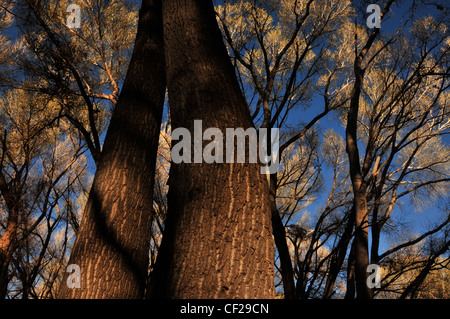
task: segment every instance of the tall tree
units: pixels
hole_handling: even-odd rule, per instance
[[[274,298],[273,245],[267,179],[260,172],[260,165],[256,163],[203,163],[172,163],[169,176],[168,211],[164,233],[156,264],[150,280],[149,298]],[[166,67],[172,130],[183,127],[193,134],[194,120],[200,119],[204,128],[215,127],[225,132],[226,128],[252,128],[251,117],[237,80],[216,21],[212,1],[207,2],[198,0],[182,1],[168,0],[163,3],[164,34],[166,58]]]
[[[269,128],[278,127],[284,131],[293,119],[292,113],[299,107],[307,108],[314,91],[319,91],[324,98],[324,109],[307,123],[297,123],[302,129],[290,130],[289,136],[280,146],[279,158],[284,164],[285,158],[283,152],[303,137],[313,125],[332,111],[342,106],[341,91],[345,86],[335,89],[335,84],[344,65],[342,56],[330,58],[326,56],[336,41],[333,38],[349,14],[351,6],[349,1],[323,0],[298,1],[294,0],[280,1],[241,0],[231,2],[225,1],[225,5],[217,7],[217,15],[237,73],[240,84],[251,112],[254,124]],[[285,299],[296,298],[294,273],[286,239],[285,225],[300,208],[289,214],[284,214],[277,202],[281,195],[277,173],[270,175],[270,203],[272,214],[273,235],[277,248]],[[323,85],[314,83],[321,74]],[[298,185],[305,185],[299,181]]]
[[[165,91],[165,67],[163,51],[161,1],[155,0],[144,0],[139,15],[139,22],[135,45],[129,68],[105,138],[103,149],[75,244],[68,264],[77,264],[81,271],[81,288],[69,288],[66,284],[67,272],[63,279],[58,298],[143,298],[148,265],[148,254],[150,242],[153,185],[156,157]]]
[[[366,283],[368,274],[367,269],[369,262],[368,233],[368,218],[369,212],[367,206],[367,195],[368,181],[364,179],[367,172],[366,164],[362,169],[360,163],[360,157],[357,142],[358,114],[361,95],[366,69],[364,63],[368,52],[371,48],[380,31],[378,27],[372,31],[361,49],[358,49],[358,31],[355,25],[355,48],[354,71],[355,80],[351,94],[350,105],[347,118],[346,133],[346,150],[348,155],[350,172],[354,197],[353,206],[354,204],[355,236],[354,242],[355,248],[355,274],[357,294],[357,298],[372,298],[373,293]],[[385,5],[381,13],[379,19],[388,12],[394,0],[390,0]]]

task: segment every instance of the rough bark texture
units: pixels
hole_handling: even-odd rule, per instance
[[[369,263],[368,233],[368,212],[366,198],[366,186],[365,186],[355,194],[355,200],[354,200],[356,208],[355,225],[355,256],[354,254],[355,262],[355,275],[357,295],[357,299],[369,299],[373,298],[373,291],[367,284],[367,279],[369,274],[367,270]]]
[[[77,264],[81,269],[81,288],[68,288],[66,281],[68,273],[64,276],[59,292],[58,298],[143,298],[147,273],[149,244],[150,238],[154,171],[165,91],[165,68],[163,48],[161,2],[157,0],[144,0],[141,8],[135,45],[128,72],[105,139],[103,149],[75,244],[68,264]]]
[[[208,164],[203,162],[198,164],[172,164],[169,178],[168,213],[163,238],[154,271],[151,277],[148,297],[158,298],[274,298],[273,247],[268,187],[265,175],[261,175],[259,164],[239,163]],[[194,119],[203,120],[203,129],[216,126],[225,134],[225,128],[247,128],[252,126],[250,115],[241,92],[215,19],[214,9],[211,1],[190,0],[186,1],[166,0],[163,4],[164,34],[168,83],[172,128],[185,127],[193,134]]]

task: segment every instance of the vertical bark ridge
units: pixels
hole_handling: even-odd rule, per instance
[[[260,173],[260,165],[256,163],[203,163],[172,164],[169,176],[168,211],[164,233],[157,260],[151,279],[147,296],[155,298],[270,298],[274,296],[273,270],[273,249],[267,180]],[[225,134],[227,128],[252,128],[252,121],[216,22],[212,2],[195,0],[185,1],[168,0],[163,3],[164,32],[167,79],[173,131],[180,127],[187,128],[193,137],[194,120],[202,120],[203,129],[214,127],[219,129]]]
[[[65,274],[58,293],[58,298],[142,298],[144,294],[148,263],[148,254],[150,242],[153,185],[156,157],[165,91],[165,68],[163,44],[161,4],[160,0],[144,0],[141,7],[135,45],[126,78],[106,135],[102,152],[77,237],[68,263],[79,265],[81,273],[81,288],[69,288],[66,283],[69,273]]]

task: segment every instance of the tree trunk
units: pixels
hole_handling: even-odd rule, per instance
[[[353,236],[353,230],[355,219],[355,206],[352,206],[345,229],[337,245],[338,250],[336,252],[331,261],[329,269],[329,273],[327,277],[326,285],[324,291],[324,299],[330,299],[333,294],[333,290],[336,280],[341,269],[347,253],[347,249],[352,236]]]
[[[369,170],[371,161],[369,156],[364,164],[364,172],[361,168],[359,152],[357,142],[357,135],[359,104],[365,72],[367,66],[363,67],[363,62],[367,54],[379,33],[380,28],[375,28],[368,37],[366,42],[358,54],[357,52],[354,62],[354,70],[355,80],[351,94],[349,111],[348,111],[346,131],[346,150],[349,158],[350,174],[353,189],[355,212],[355,233],[354,246],[355,278],[356,282],[357,298],[365,299],[369,299],[373,298],[373,290],[367,286],[367,280],[368,276],[367,269],[369,262],[368,233],[368,215],[369,211],[367,205],[367,189],[368,183],[365,177]],[[388,12],[390,7],[396,0],[389,0],[385,5],[380,15],[381,18]],[[357,29],[355,28],[355,46],[356,50],[358,46],[358,38]],[[368,150],[373,146],[368,145]]]
[[[276,205],[276,193],[277,173],[270,175],[270,202],[272,218],[273,232],[274,240],[279,254],[281,273],[283,283],[284,295],[285,299],[296,299],[296,294],[294,278],[294,274],[292,266],[292,262],[287,243],[285,228]]]
[[[152,198],[156,157],[165,92],[165,66],[163,50],[161,2],[157,0],[144,0],[140,11],[139,22],[135,45],[128,72],[106,136],[103,149],[75,244],[68,263],[79,265],[81,272],[81,288],[69,288],[66,282],[69,273],[65,274],[59,292],[58,298],[143,298],[148,268],[148,259],[151,230]]]
[[[357,298],[366,299],[371,299],[373,295],[372,289],[367,286],[366,281],[368,276],[367,267],[369,265],[368,232],[368,213],[366,196],[367,188],[367,183],[364,179],[361,169],[359,152],[357,144],[357,132],[358,122],[359,102],[364,75],[364,71],[361,66],[363,57],[358,56],[355,61],[354,69],[355,75],[355,81],[351,96],[350,107],[347,118],[346,135],[346,150],[349,158],[350,174],[352,184],[354,199],[353,204],[355,208],[355,237],[354,241],[355,249],[355,278],[356,282]]]
[[[172,163],[169,176],[168,213],[163,237],[154,271],[152,272],[148,297],[156,298],[274,298],[274,275],[272,230],[268,188],[266,176],[260,174],[260,165],[256,163],[206,163]],[[202,120],[203,128],[216,127],[225,135],[226,128],[252,128],[250,114],[239,86],[215,18],[212,1],[188,0],[181,1],[167,0],[163,3],[164,37],[165,43],[167,80],[169,91],[169,102],[171,110],[172,129],[187,128],[193,137],[194,119]]]
[[[376,225],[372,225],[371,228],[372,237],[371,248],[371,257],[370,259],[372,264],[378,264],[380,259],[378,251],[379,251],[380,240],[381,232],[381,226],[383,225],[378,224],[382,222],[376,222],[378,223]]]

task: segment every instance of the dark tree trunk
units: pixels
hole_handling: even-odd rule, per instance
[[[268,188],[266,176],[260,174],[260,165],[256,163],[210,164],[203,162],[196,164],[172,164],[169,177],[168,210],[164,234],[154,270],[151,276],[148,298],[274,298],[274,275],[272,230]],[[203,129],[214,127],[219,128],[225,136],[226,128],[252,128],[252,121],[215,19],[214,7],[211,1],[189,0],[180,1],[166,0],[163,4],[164,34],[170,109],[173,130],[182,127],[187,128],[193,137],[194,119],[202,120]]]
[[[354,237],[355,245],[355,276],[357,295],[357,299],[369,299],[373,298],[373,291],[367,284],[368,273],[367,270],[369,263],[368,233],[368,212],[366,200],[366,191],[364,186],[355,196],[356,215],[355,222],[355,239]]]
[[[371,299],[373,295],[372,289],[368,287],[366,281],[368,276],[367,269],[369,262],[368,233],[368,213],[366,196],[367,188],[367,183],[364,179],[361,169],[359,152],[357,144],[357,132],[358,122],[359,102],[364,76],[364,70],[361,66],[363,57],[358,56],[355,61],[354,69],[355,75],[355,81],[351,96],[350,107],[347,118],[346,135],[346,150],[349,158],[350,174],[352,185],[354,198],[353,203],[355,211],[355,236],[354,240],[355,274],[357,298],[366,299]]]
[[[340,272],[347,253],[347,249],[350,241],[353,235],[354,222],[355,218],[355,210],[354,206],[352,206],[345,229],[337,245],[337,250],[333,257],[331,261],[328,275],[324,292],[324,299],[328,299],[332,297],[333,293],[333,289],[337,278],[339,273]]]
[[[278,251],[280,262],[280,267],[283,285],[285,299],[296,299],[296,292],[294,278],[294,274],[292,266],[292,262],[287,243],[285,228],[276,205],[276,192],[277,174],[271,174],[270,187],[270,202],[272,218],[273,232],[274,240]]]
[[[379,250],[381,232],[382,224],[383,223],[379,222],[376,225],[372,224],[371,229],[372,234],[371,239],[372,237],[371,248],[371,263],[374,264],[378,264],[380,260],[378,252]]]
[[[368,182],[365,178],[370,168],[372,155],[369,150],[362,170],[357,142],[357,134],[359,105],[365,73],[367,66],[363,67],[363,62],[367,54],[379,33],[380,28],[376,28],[370,34],[360,52],[356,54],[354,62],[354,72],[355,80],[351,94],[349,111],[348,111],[346,131],[346,150],[348,155],[354,199],[353,204],[355,207],[355,226],[354,251],[355,275],[357,298],[364,299],[369,299],[373,298],[373,290],[367,286],[367,280],[368,274],[367,269],[369,263],[368,230],[368,217],[369,211],[367,205],[367,192]],[[382,17],[388,12],[390,7],[395,1],[389,0],[385,5],[380,16]],[[357,30],[355,28],[355,48],[357,48],[358,40]],[[373,146],[367,145],[368,150]]]
[[[127,75],[106,136],[103,149],[75,244],[68,264],[77,264],[81,271],[81,288],[68,288],[66,283],[68,272],[64,277],[59,290],[58,298],[143,298],[148,268],[148,258],[150,241],[153,187],[156,157],[165,91],[165,68],[162,29],[161,0],[144,0],[140,12],[139,21],[134,50]]]

